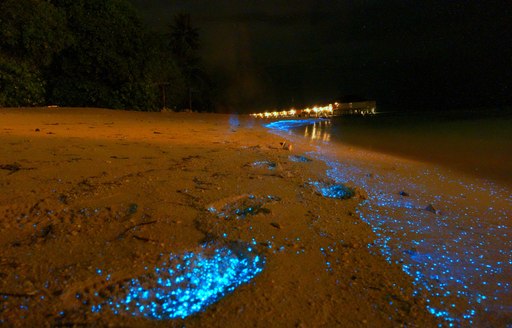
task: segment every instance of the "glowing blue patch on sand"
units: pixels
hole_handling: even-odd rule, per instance
[[[121,283],[111,289],[120,290],[117,294],[101,302],[94,304],[91,308],[93,312],[100,312],[107,309],[115,314],[137,316],[160,320],[184,318],[201,311],[227,294],[232,292],[239,286],[248,282],[263,270],[265,262],[264,258],[258,254],[252,245],[244,244],[233,244],[228,247],[216,248],[212,246],[207,246],[199,252],[188,252],[181,255],[170,255],[169,260],[154,268],[151,272]]]
[[[433,169],[418,173],[418,177],[401,175],[392,170],[369,175],[369,169],[358,163],[332,161],[322,157],[331,168],[328,172],[329,177],[339,182],[349,181],[363,188],[368,194],[368,198],[359,205],[357,212],[360,218],[370,225],[377,237],[368,247],[383,255],[388,261],[400,265],[405,273],[413,277],[416,293],[426,295],[427,310],[434,316],[443,320],[443,326],[503,326],[504,321],[510,323],[512,304],[512,247],[510,219],[512,215],[512,199],[510,190],[498,187],[490,183],[470,184],[465,181],[449,180],[440,172]],[[422,175],[440,182],[427,186],[420,183]],[[405,200],[396,190],[407,189],[409,196]],[[428,210],[428,204],[435,204],[436,211]],[[489,204],[482,204],[481,199],[485,199]],[[460,190],[456,194],[450,190]],[[473,199],[473,203],[466,200]]]
[[[277,166],[278,165],[274,162],[266,160],[261,160],[263,161],[256,161],[252,163],[251,164],[252,167],[261,168],[265,168],[269,170],[274,170]]]
[[[299,120],[282,120],[269,123],[264,126],[267,128],[275,130],[288,131],[289,131],[293,129],[305,126],[311,125],[317,122],[324,121],[326,120],[324,119],[301,119]]]
[[[313,181],[315,182],[310,182],[310,185],[314,186],[317,192],[323,196],[323,197],[341,199],[347,199],[353,197],[355,194],[354,190],[342,184],[326,184],[328,183]]]
[[[301,155],[292,155],[288,157],[292,162],[296,162],[303,163],[310,162],[313,160],[305,156]]]
[[[273,195],[268,195],[264,197],[257,197],[253,195],[242,195],[231,199],[226,202],[222,201],[211,204],[206,209],[212,214],[219,218],[226,219],[244,219],[250,215],[255,215],[261,213],[267,213],[270,211],[264,207],[267,203],[272,202],[280,201],[280,197]]]
[[[340,183],[349,183],[364,189],[368,197],[357,207],[358,216],[371,227],[376,236],[374,243],[368,245],[369,249],[384,256],[388,261],[401,266],[404,272],[412,277],[415,288],[415,295],[425,296],[426,308],[432,315],[443,320],[441,326],[485,326],[508,327],[512,321],[512,223],[512,190],[485,180],[461,179],[438,168],[425,166],[419,171],[405,162],[394,163],[398,170],[384,170],[379,161],[369,161],[364,151],[358,152],[356,156],[340,157],[338,147],[317,144],[317,152],[308,154],[315,159],[324,161],[331,167],[327,173],[330,178]],[[292,142],[299,143],[304,141],[304,131],[291,135],[291,128],[286,123],[268,126],[271,132],[281,136],[287,133]],[[399,191],[405,191],[409,196],[405,197]]]
[[[230,115],[229,122],[231,128],[234,129],[239,127],[240,126],[240,122],[238,116],[239,115]]]

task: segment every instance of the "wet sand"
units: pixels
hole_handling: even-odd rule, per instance
[[[356,212],[359,218],[370,226],[377,237],[368,247],[388,260],[402,267],[403,271],[413,277],[416,292],[425,292],[428,311],[443,320],[445,326],[505,327],[511,325],[512,287],[512,243],[510,239],[512,210],[512,192],[505,181],[498,182],[434,164],[358,148],[331,140],[329,129],[331,122],[326,120],[298,121],[274,121],[267,126],[272,132],[316,148],[310,156],[326,163],[329,167],[327,175],[338,182],[355,185],[365,190],[367,199],[357,205]],[[289,135],[290,127],[296,132]]]
[[[426,310],[425,295],[414,295],[412,279],[397,266],[366,248],[378,237],[356,212],[356,207],[366,196],[364,188],[351,184],[356,196],[346,199],[323,197],[314,183],[332,184],[326,174],[327,165],[320,160],[293,161],[311,149],[304,145],[290,150],[282,148],[283,138],[269,133],[250,120],[229,115],[182,113],[144,113],[94,109],[0,109],[0,323],[13,326],[122,326],[253,327],[284,326],[311,327],[322,326],[359,327],[436,326],[437,322]],[[124,303],[135,285],[149,292],[138,300],[145,308],[116,309],[114,305]],[[220,284],[217,294],[206,300],[205,292],[194,298],[198,288],[194,279],[205,277],[213,291]],[[162,268],[175,270],[166,276],[174,279],[181,274],[187,281],[163,286],[158,279]],[[207,275],[209,266],[201,265],[199,258],[221,262],[215,270],[220,279]],[[159,294],[169,295],[181,310],[163,306]],[[229,265],[234,265],[236,272],[229,276]],[[187,297],[176,296],[187,289]]]

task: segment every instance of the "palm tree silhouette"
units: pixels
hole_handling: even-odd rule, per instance
[[[195,57],[195,53],[199,47],[199,34],[197,28],[192,27],[191,22],[190,14],[177,14],[174,18],[173,22],[170,26],[170,43],[173,54],[179,61],[188,61]]]

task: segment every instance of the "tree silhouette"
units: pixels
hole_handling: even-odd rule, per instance
[[[191,26],[191,19],[189,14],[177,14],[174,18],[173,22],[170,26],[170,44],[172,52],[176,59],[183,65],[188,65],[197,60],[197,56],[196,52],[199,48],[199,34],[198,29]]]
[[[16,106],[39,105],[45,103],[46,83],[42,74],[58,53],[70,44],[72,37],[66,25],[66,18],[63,12],[48,1],[32,0],[0,0],[0,106]]]
[[[102,0],[55,0],[56,5],[64,10],[69,18],[68,25],[74,36],[75,42],[61,53],[52,66],[52,74],[48,79],[51,89],[50,100],[58,105],[87,106],[119,108],[151,109],[156,95],[147,76],[148,53],[145,38],[145,32],[141,22],[133,8],[126,1]]]
[[[212,90],[210,80],[202,66],[198,52],[199,46],[199,30],[192,26],[190,16],[185,14],[175,15],[167,33],[150,33],[128,0],[0,0],[0,106],[32,106],[46,104],[65,106],[85,106],[157,110],[160,106],[159,89],[163,96],[162,106],[168,104],[177,109],[192,108],[193,96],[195,109],[210,110],[212,106]]]
[[[190,14],[177,14],[174,18],[173,22],[170,26],[170,45],[171,51],[179,66],[181,67],[182,73],[185,78],[186,84],[188,91],[188,109],[192,110],[192,95],[194,91],[198,91],[198,85],[202,75],[202,68],[200,67],[199,58],[197,51],[199,48],[199,33],[197,28],[192,27],[191,22]]]

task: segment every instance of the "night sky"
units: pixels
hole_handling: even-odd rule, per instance
[[[246,1],[242,0],[201,0],[189,1],[167,0],[131,0],[137,5],[146,21],[154,28],[164,28],[176,13],[191,13],[193,25],[199,27],[202,46],[201,52],[208,69],[225,89],[224,99],[226,107],[250,110],[296,107],[329,102],[342,95],[361,95],[376,100],[381,110],[443,109],[475,107],[490,107],[512,103],[512,6],[510,1],[398,1],[394,0],[356,1],[303,0],[297,1],[273,0]]]

